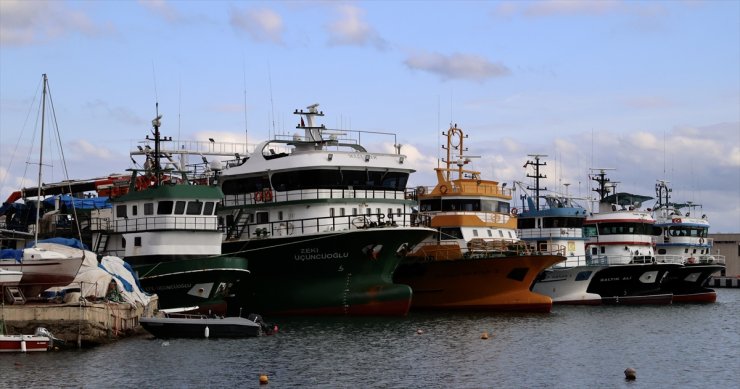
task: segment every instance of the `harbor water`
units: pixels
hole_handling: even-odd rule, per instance
[[[736,387],[740,381],[740,289],[718,289],[717,303],[702,305],[637,306],[556,306],[550,314],[449,313],[413,313],[403,318],[265,318],[281,327],[277,335],[245,339],[157,339],[144,335],[88,350],[0,355],[0,377],[3,387],[166,388],[242,387],[403,388],[601,388]],[[633,367],[637,373],[636,381],[625,381],[623,370]],[[258,377],[263,374],[269,378],[268,385],[260,385]],[[481,339],[485,331],[489,339]]]

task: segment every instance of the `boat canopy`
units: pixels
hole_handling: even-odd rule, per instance
[[[640,195],[636,195],[624,192],[614,194],[610,195],[601,200],[602,203],[615,204],[622,206],[636,205],[641,203],[647,200],[653,199],[652,197]]]

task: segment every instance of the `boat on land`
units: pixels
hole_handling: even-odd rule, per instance
[[[160,160],[171,157],[161,151],[161,143],[172,139],[160,135],[161,115],[152,120],[154,148],[149,148],[143,170],[131,169],[128,189],[119,196],[111,198],[112,210],[110,228],[98,231],[97,244],[99,251],[122,258],[135,270],[144,290],[158,295],[160,308],[176,308],[188,306],[198,306],[200,311],[224,314],[227,309],[227,300],[240,283],[246,282],[249,274],[246,258],[221,254],[221,234],[215,209],[224,196],[219,187],[201,184],[205,177],[190,177],[186,171],[172,167],[165,170]]]
[[[661,234],[656,239],[656,258],[657,262],[681,263],[682,267],[670,271],[663,283],[664,290],[673,293],[673,302],[706,303],[716,302],[716,292],[712,289],[706,287],[711,275],[725,270],[725,257],[718,254],[712,254],[713,240],[707,236],[710,225],[706,215],[697,216],[696,208],[700,206],[691,202],[681,203],[670,202],[672,190],[668,185],[668,181],[660,180],[656,184],[656,195],[658,199],[652,210],[653,216],[656,220],[655,226],[660,229]]]
[[[563,247],[543,244],[538,251],[532,250],[516,235],[516,217],[510,208],[511,190],[496,181],[482,179],[478,171],[465,169],[472,157],[465,156],[464,140],[468,137],[455,125],[442,135],[447,136],[445,167],[435,168],[438,183],[433,187],[417,186],[414,196],[419,202],[418,219],[429,220],[436,233],[410,249],[393,277],[396,282],[410,285],[414,292],[413,309],[550,312],[552,305],[551,297],[530,291],[535,279],[542,270],[565,260]]]
[[[648,211],[640,209],[643,203],[652,197],[616,192],[616,183],[607,178],[605,169],[597,169],[598,173],[592,174],[591,179],[597,182],[598,187],[594,189],[600,196],[599,213],[589,213],[584,222],[584,233],[588,240],[585,245],[588,264],[606,266],[595,274],[587,288],[587,292],[600,295],[603,304],[670,304],[674,295],[662,287],[667,274],[683,266],[677,263],[660,262],[656,260],[652,239],[661,232],[654,226],[655,221]]]
[[[0,269],[0,286],[4,287],[7,286],[14,286],[18,285],[23,275],[22,271],[16,271],[10,270]]]
[[[144,318],[140,318],[139,322],[145,330],[158,338],[236,338],[253,337],[272,333],[273,329],[268,326],[259,315],[251,314],[249,318],[237,317],[229,317],[176,313],[167,313],[162,316]]]
[[[546,269],[538,276],[532,290],[552,298],[554,304],[599,305],[601,301],[601,295],[587,291],[590,283],[594,277],[605,265],[591,264],[587,259],[585,248],[586,238],[583,233],[583,224],[589,212],[567,193],[560,194],[553,191],[543,194],[548,189],[540,185],[541,179],[547,177],[539,170],[547,163],[540,160],[547,155],[529,155],[534,160],[528,160],[523,167],[534,167],[534,174],[526,176],[533,178],[534,184],[531,188],[520,182],[515,183],[521,190],[520,198],[522,202],[519,208],[514,210],[517,215],[517,231],[520,237],[531,249],[536,251],[547,247],[560,247],[564,252],[565,260]]]
[[[0,254],[0,269],[21,272],[22,276],[18,284],[19,291],[13,292],[20,295],[21,300],[37,298],[43,290],[56,286],[66,285],[74,279],[84,259],[84,250],[51,243],[39,244],[38,228],[40,221],[40,206],[36,205],[35,211],[34,223],[36,227],[29,248],[22,244],[19,248],[18,243],[27,243],[22,239],[15,239],[15,235],[7,239],[2,239],[3,242],[12,241],[16,246],[2,250]],[[44,140],[48,92],[48,80],[46,74],[42,74],[42,81],[43,87],[40,110],[41,114],[38,172],[37,186],[41,186],[44,161]],[[39,189],[36,194],[36,204],[41,201],[41,193]],[[2,235],[7,235],[5,228]],[[3,204],[4,208],[10,207]],[[50,112],[54,112],[52,106]]]
[[[0,352],[31,352],[48,351],[53,345],[53,337],[44,327],[38,327],[33,335],[10,335],[0,334]]]
[[[323,115],[316,104],[293,113],[299,117],[298,132],[291,137],[278,137],[258,144],[250,155],[227,162],[217,181],[225,196],[219,215],[224,221],[223,253],[249,258],[250,282],[241,286],[234,308],[271,315],[379,315],[401,316],[407,314],[412,300],[412,289],[407,285],[393,282],[392,275],[408,249],[434,232],[411,215],[416,201],[406,196],[406,184],[413,169],[409,167],[394,134],[368,131],[331,130],[314,121]],[[361,140],[393,140],[394,152],[374,152],[364,148]]]

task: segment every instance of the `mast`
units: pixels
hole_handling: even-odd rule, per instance
[[[546,162],[540,163],[540,157],[547,157],[547,155],[534,154],[530,154],[527,156],[535,158],[535,162],[528,160],[527,161],[524,166],[525,168],[529,165],[534,166],[535,170],[535,174],[533,175],[528,174],[525,176],[535,179],[535,187],[533,188],[527,186],[528,190],[535,190],[535,197],[534,204],[536,210],[539,210],[540,196],[540,190],[547,190],[547,188],[540,188],[540,179],[546,178],[546,175],[540,173],[540,166],[546,166]]]
[[[36,226],[34,236],[34,247],[36,247],[38,240],[39,224],[40,216],[41,194],[43,158],[44,135],[45,119],[45,105],[47,90],[47,75],[43,74],[42,110],[41,115],[41,133],[40,137],[39,160],[38,171],[37,192],[36,215],[35,219],[36,221]]]

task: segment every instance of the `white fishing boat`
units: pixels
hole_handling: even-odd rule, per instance
[[[673,302],[714,302],[716,298],[716,292],[706,287],[710,277],[714,274],[725,269],[725,257],[718,254],[712,254],[713,241],[708,235],[710,224],[705,214],[698,216],[697,208],[701,206],[692,202],[680,203],[671,202],[672,189],[668,185],[669,181],[659,180],[656,184],[656,193],[658,200],[652,210],[656,223],[656,227],[660,229],[660,236],[655,236],[656,252],[656,261],[661,262],[680,263],[684,265],[680,268],[670,271],[663,284],[665,289],[673,294]]]

